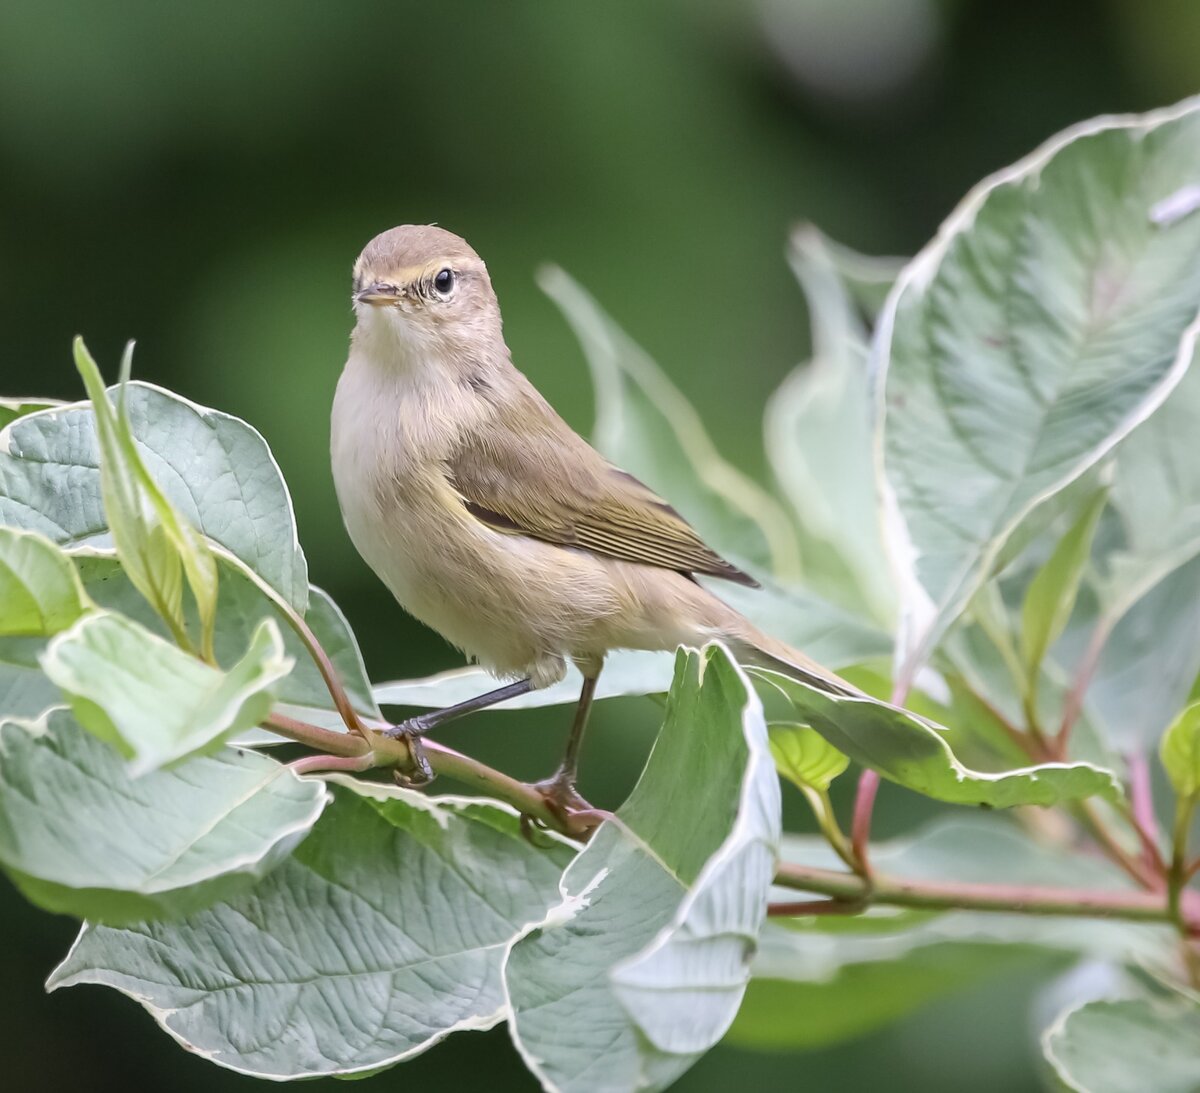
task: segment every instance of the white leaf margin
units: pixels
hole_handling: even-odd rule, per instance
[[[991,192],[1004,185],[1037,175],[1060,150],[1081,139],[1116,129],[1149,129],[1200,112],[1200,96],[1193,96],[1166,108],[1141,114],[1100,115],[1059,132],[1026,156],[975,184],[941,225],[933,239],[903,269],[882,307],[870,349],[868,371],[874,394],[874,464],[882,511],[886,552],[891,562],[893,579],[901,597],[896,649],[896,675],[905,679],[920,666],[927,653],[939,609],[916,577],[917,552],[885,469],[884,433],[886,412],[885,390],[890,361],[890,348],[900,301],[910,290],[920,294],[928,289],[953,241],[972,225]],[[1183,333],[1174,362],[1156,387],[1102,442],[1086,453],[1062,477],[1029,500],[996,535],[990,552],[982,558],[984,571],[994,561],[1004,543],[1025,517],[1109,452],[1137,426],[1147,419],[1167,398],[1189,367],[1200,330],[1200,311]],[[1148,221],[1154,222],[1154,206],[1146,211]]]
[[[216,418],[242,426],[260,443],[270,465],[277,475],[282,488],[291,533],[289,546],[304,566],[303,578],[308,585],[307,560],[300,543],[294,503],[288,483],[270,445],[263,434],[251,423],[233,414],[200,404],[160,385],[145,380],[131,380],[128,386],[145,389],[184,406],[202,419],[209,417]],[[94,411],[90,399],[82,399],[72,402],[61,402],[14,419],[0,430],[0,453],[12,456],[10,430],[41,417],[51,418],[64,413],[77,410]],[[60,548],[68,553],[83,553],[90,549],[107,552],[106,548],[85,542],[59,544]],[[119,394],[119,385],[111,385],[105,389],[110,396]],[[302,615],[307,607],[307,590],[303,605],[295,605]],[[280,595],[291,603],[289,592],[277,588]],[[221,546],[217,541],[206,535],[210,543]],[[143,442],[135,436],[135,441],[143,447]],[[239,558],[242,565],[250,565]],[[227,554],[232,555],[228,548],[224,548]]]
[[[758,843],[768,849],[770,866],[766,874],[758,931],[766,920],[767,905],[782,838],[781,792],[778,776],[769,749],[765,715],[761,701],[751,681],[724,644],[714,641],[701,648],[700,683],[709,663],[710,649],[720,649],[747,691],[740,721],[748,752],[739,795],[739,807],[729,833],[703,867],[692,887],[684,892],[679,907],[668,924],[638,952],[614,964],[609,971],[610,988],[632,1025],[654,1050],[687,1055],[677,1047],[662,1047],[648,1034],[633,1012],[628,994],[642,988],[635,978],[638,970],[678,939],[689,934],[689,922],[698,903],[706,896],[714,878]],[[544,918],[529,925],[510,941],[501,967],[511,1039],[519,1056],[547,1093],[562,1092],[543,1072],[540,1059],[522,1042],[514,1015],[507,975],[509,958],[515,945],[535,931],[562,925],[589,904],[588,893],[607,877],[608,867],[600,868],[576,896],[568,894],[566,876],[578,863],[586,849],[570,863],[559,884],[561,903],[549,909]],[[740,984],[721,988],[736,991],[737,999],[722,1030],[707,1045],[692,1048],[697,1056],[712,1047],[732,1024],[751,977],[750,967],[758,937],[757,930],[747,941]],[[657,853],[615,816],[603,822],[621,826],[623,838],[634,841],[658,861]],[[659,860],[660,866],[673,876],[675,871]],[[746,808],[751,801],[762,807]]]
[[[178,1009],[158,1006],[150,998],[131,988],[81,974],[61,976],[87,932],[89,925],[85,921],[67,953],[46,979],[45,989],[48,994],[62,988],[86,984],[106,986],[138,1003],[152,1018],[161,1030],[188,1052],[225,1070],[261,1080],[283,1082],[303,1080],[292,1074],[271,1074],[231,1064],[227,1059],[218,1059],[219,1052],[200,1049],[167,1023]],[[445,830],[453,815],[475,823],[460,813],[477,806],[491,806],[519,820],[521,813],[507,803],[491,798],[462,795],[431,796],[401,787],[362,782],[341,773],[317,773],[299,777],[342,785],[361,796],[381,800],[401,799],[416,810],[427,813]],[[314,1076],[319,1078],[366,1077],[419,1056],[458,1031],[488,1031],[512,1016],[506,986],[503,1004],[490,1014],[474,1014],[431,1034],[420,1043],[383,1061]],[[573,850],[576,845],[551,830],[539,834]],[[506,961],[510,941],[505,949],[501,972]],[[517,932],[520,937],[532,927],[526,926]],[[502,947],[493,945],[481,948],[481,952]]]

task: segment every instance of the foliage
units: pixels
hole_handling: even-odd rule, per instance
[[[520,1056],[546,1089],[664,1089],[725,1034],[744,1046],[803,1048],[854,1035],[1021,960],[1049,976],[1077,957],[1149,971],[1135,998],[1106,1003],[1078,997],[1043,1037],[1049,1068],[1072,1089],[1186,1088],[1198,1022],[1200,906],[1187,839],[1200,792],[1197,706],[1186,704],[1200,673],[1200,562],[1193,441],[1200,391],[1190,366],[1200,313],[1200,216],[1169,212],[1200,173],[1200,106],[1192,101],[1156,114],[1085,122],[971,192],[927,249],[902,267],[853,255],[805,227],[791,249],[814,323],[814,361],[787,378],[766,411],[772,487],[755,484],[720,456],[684,395],[565,272],[548,269],[541,282],[577,332],[596,381],[598,446],[676,503],[718,549],[762,578],[766,591],[720,590],[760,625],[859,681],[864,693],[831,697],[777,672],[741,669],[723,647],[611,656],[598,696],[667,694],[663,723],[638,787],[614,813],[550,810],[536,789],[432,742],[431,769],[483,794],[456,798],[409,787],[417,758],[405,743],[380,736],[380,703],[439,707],[486,686],[475,669],[372,686],[346,619],[309,580],[286,485],[262,438],[246,423],[128,378],[130,354],[111,393],[81,343],[75,347],[89,402],[3,401],[0,440],[0,866],[34,904],[87,920],[49,987],[101,982],[134,997],[184,1046],[232,1070],[277,1079],[372,1073],[411,1057],[454,1032],[506,1023]],[[878,776],[908,792],[989,812],[938,820],[915,837],[870,847],[871,804]],[[782,837],[778,767],[812,809],[821,835]],[[1159,834],[1147,764],[1159,754],[1175,799],[1167,839]],[[848,836],[830,790],[852,762],[864,771]],[[513,702],[524,707],[573,701],[569,682]],[[311,749],[299,760],[260,745],[288,739]]]

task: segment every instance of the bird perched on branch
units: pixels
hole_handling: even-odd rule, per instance
[[[419,715],[392,729],[392,734],[416,738],[448,720],[561,679],[572,660],[585,678],[561,767],[541,788],[550,804],[563,810],[579,804],[574,788],[580,744],[605,654],[614,649],[665,650],[720,638],[742,662],[773,666],[826,691],[852,694],[849,685],[758,629],[695,580],[704,575],[755,586],[754,579],[713,552],[671,505],[625,471],[611,464],[566,424],[513,363],[503,336],[500,309],[483,261],[463,239],[437,226],[407,226],[385,231],[368,244],[353,267],[355,330],[333,404],[331,446],[335,486],[346,527],[357,549],[403,607],[508,684],[458,705]]]

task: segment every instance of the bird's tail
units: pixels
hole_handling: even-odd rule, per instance
[[[686,579],[663,580],[660,572],[640,566],[625,568],[626,579],[632,582],[631,597],[644,606],[643,626],[623,630],[610,644],[614,647],[656,649],[671,648],[678,644],[699,645],[715,638],[725,642],[739,663],[773,670],[828,694],[849,697],[865,697],[862,691],[799,651],[761,631],[740,613],[700,584]]]
[[[738,612],[723,604],[727,613],[718,627],[720,637],[728,645],[739,663],[773,670],[829,694],[847,697],[864,697],[864,692],[796,649],[762,632]]]
[[[846,697],[864,697],[864,692],[828,669],[820,665],[797,650],[750,627],[755,635],[751,638],[739,635],[727,635],[726,640],[739,663],[773,670],[826,693]]]

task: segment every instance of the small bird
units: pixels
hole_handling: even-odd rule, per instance
[[[463,703],[413,717],[390,731],[414,739],[444,722],[564,678],[569,659],[585,679],[561,767],[539,786],[550,806],[562,810],[582,805],[574,789],[580,745],[604,656],[615,649],[666,650],[720,638],[742,662],[776,667],[826,692],[856,694],[848,684],[761,631],[695,580],[700,575],[756,586],[754,579],[713,552],[668,502],[598,453],[561,418],[513,363],[502,333],[501,313],[485,264],[463,239],[439,227],[406,225],[383,232],[367,245],[353,267],[354,332],[332,409],[331,450],[335,487],[346,528],[359,553],[406,610],[508,684]]]

